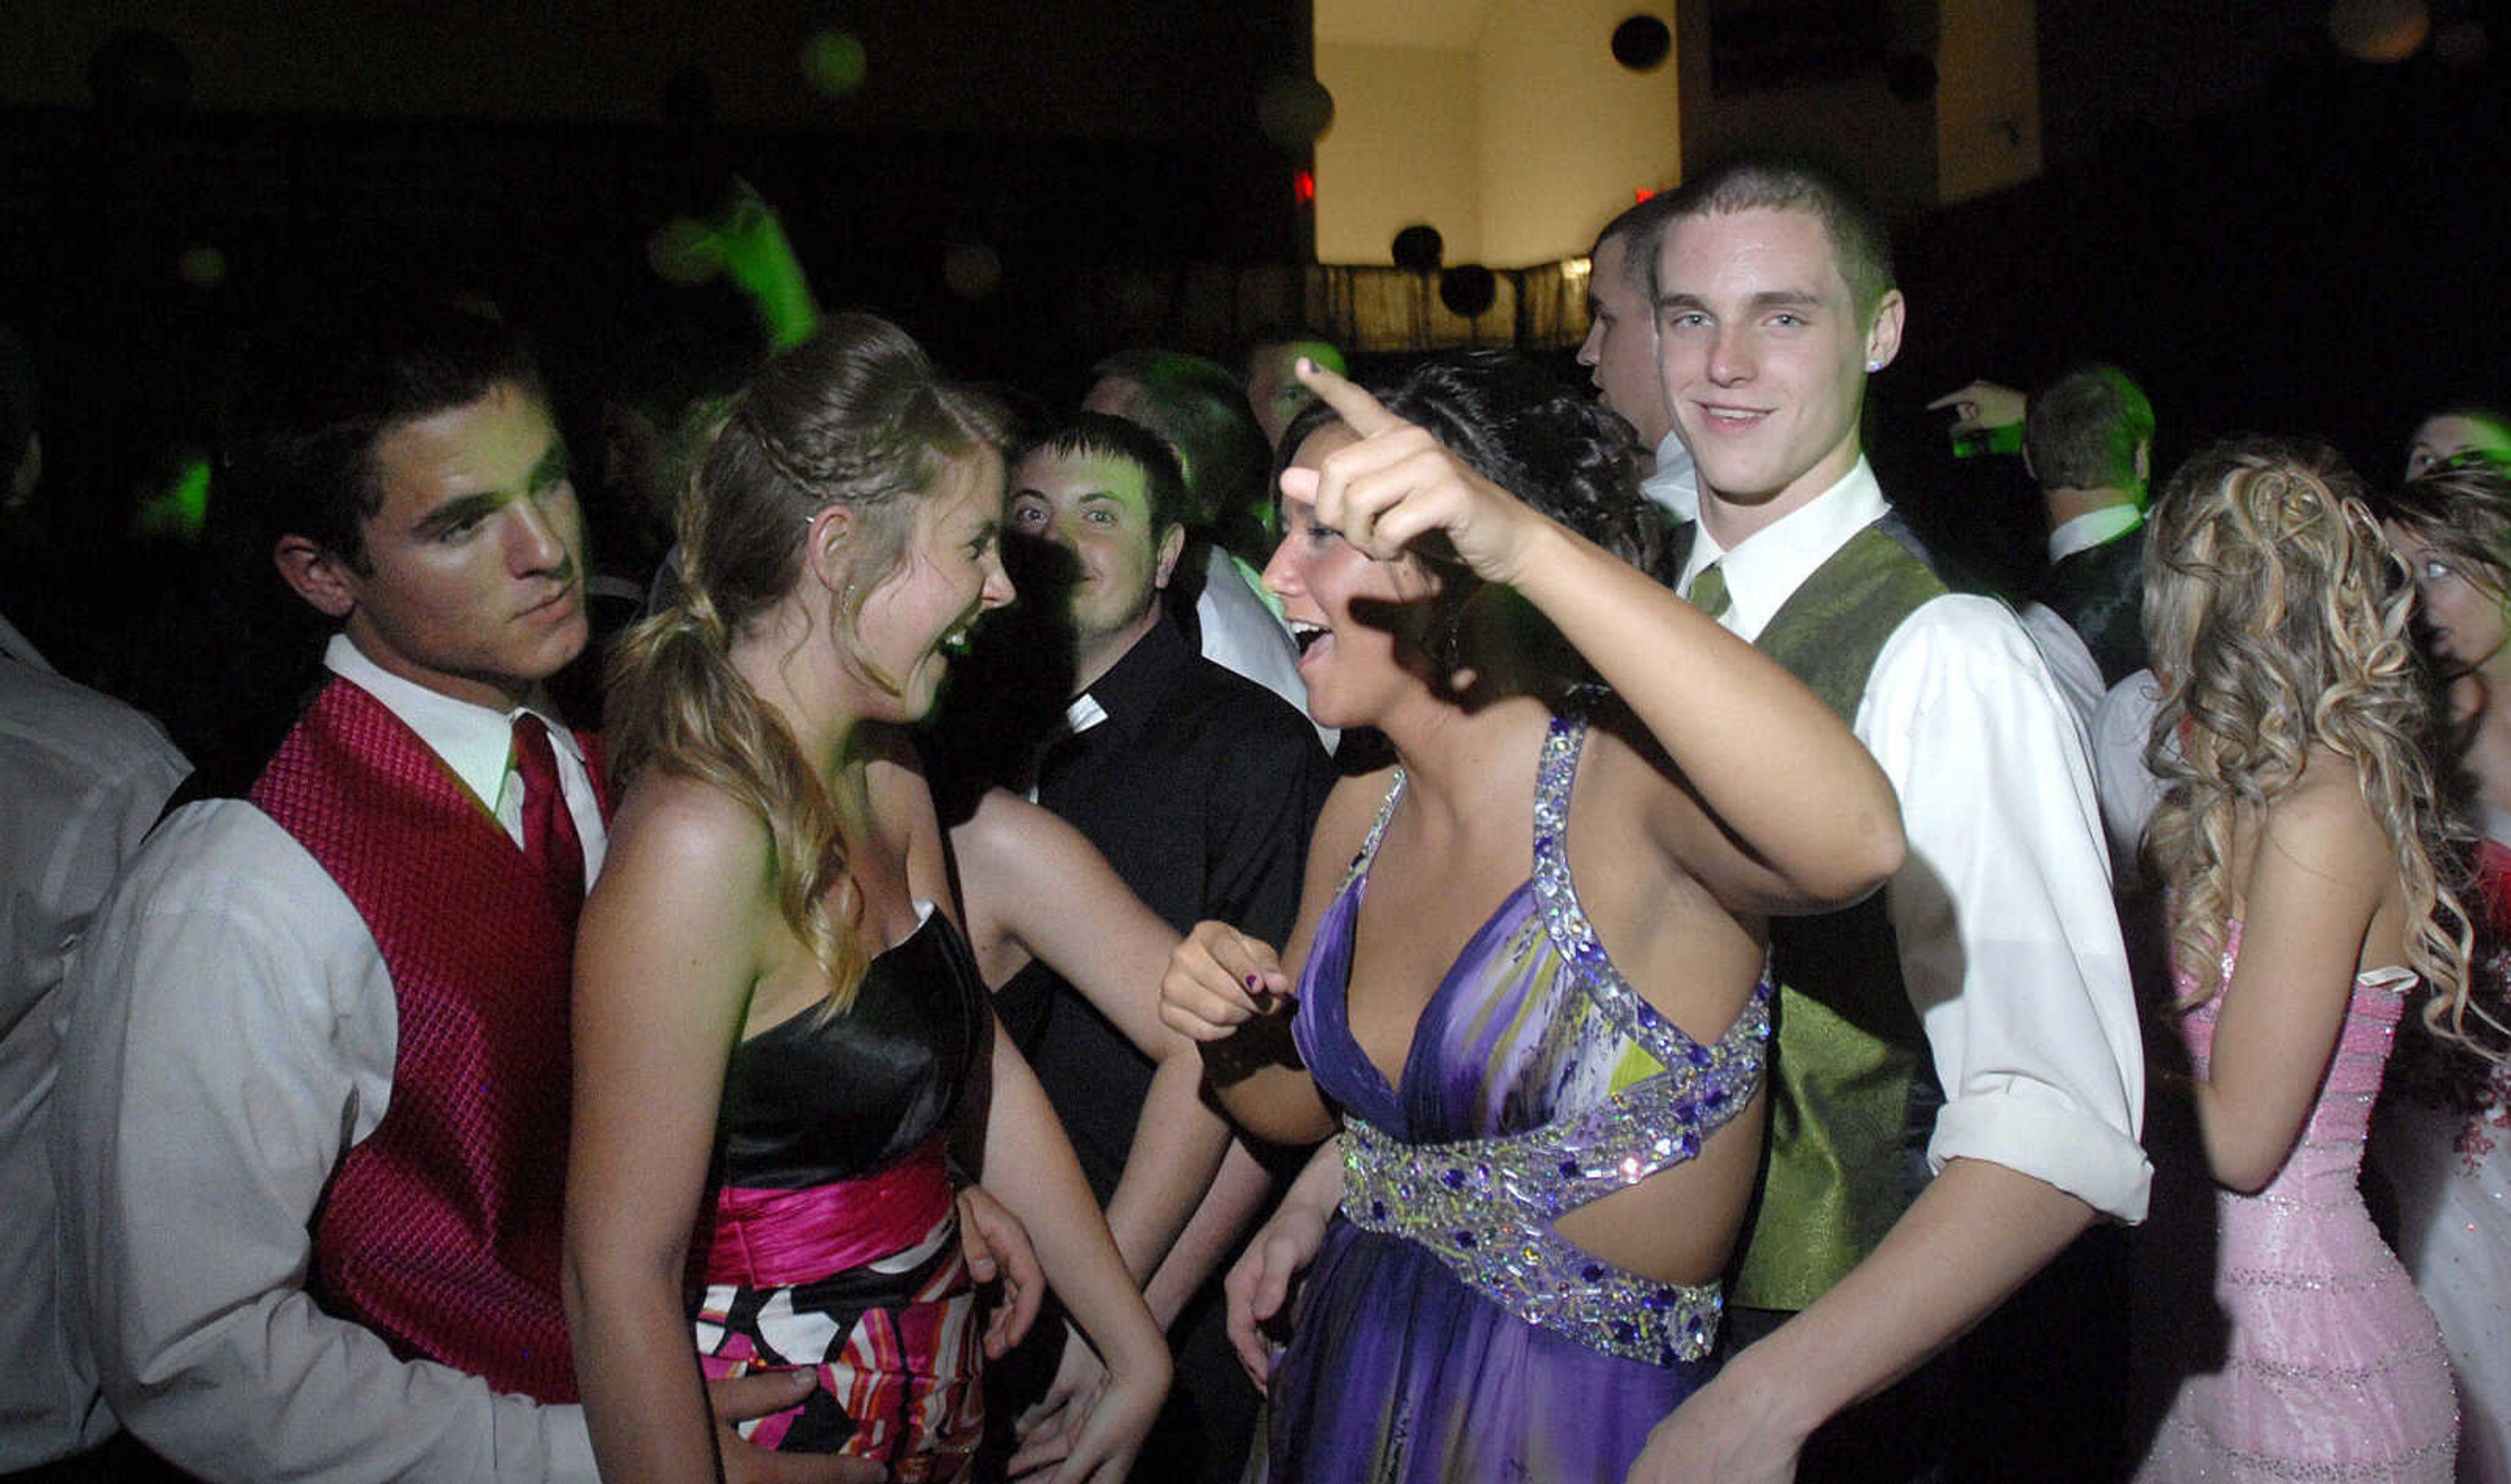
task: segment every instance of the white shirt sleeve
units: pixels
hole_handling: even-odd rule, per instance
[[[2083,733],[2014,615],[1992,599],[1955,594],[1927,603],[1885,642],[1854,727],[1898,789],[1910,851],[1886,891],[1909,992],[1923,1024],[1946,1098],[1928,1151],[1933,1168],[1959,1157],[1985,1160],[2045,1181],[2124,1221],[2143,1219],[2152,1172],[2139,1145],[2143,1087],[2142,1048]]]
[[[396,1002],[381,959],[354,907],[307,853],[250,804],[223,800],[183,809],[152,837],[75,959],[67,989],[69,1022],[51,1132],[70,1322],[113,1410],[141,1440],[203,1480],[595,1480],[580,1408],[545,1407],[441,1364],[399,1360],[377,1334],[325,1313],[306,1292],[312,1213],[340,1156],[378,1124],[389,1095],[397,1033]]]

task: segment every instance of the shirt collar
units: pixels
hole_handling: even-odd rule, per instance
[[[55,668],[32,643],[4,617],[0,615],[0,654],[29,668],[49,673],[56,673]]]
[[[2053,563],[2108,542],[2141,525],[2144,516],[2132,503],[2100,507],[2067,520],[2051,531],[2047,545],[2049,560]]]
[[[1677,433],[1669,432],[1660,441],[1655,452],[1654,472],[1641,482],[1640,489],[1643,496],[1679,519],[1695,521],[1699,513],[1694,459]]]
[[[1163,611],[1148,630],[1092,686],[1067,704],[1066,719],[1071,732],[1078,733],[1111,720],[1127,725],[1138,725],[1159,696],[1168,689],[1176,672],[1196,657],[1173,620]]]
[[[1869,463],[1861,456],[1852,470],[1831,488],[1744,540],[1732,551],[1721,550],[1704,524],[1696,524],[1694,540],[1678,590],[1687,591],[1695,575],[1712,561],[1720,561],[1731,604],[1720,623],[1739,636],[1752,641],[1803,582],[1859,531],[1882,516],[1888,508]]]
[[[345,633],[334,633],[323,657],[326,667],[368,693],[414,732],[484,807],[494,811],[511,765],[513,722],[527,709],[542,718],[554,746],[582,762],[582,751],[573,734],[552,712],[545,698],[536,692],[525,706],[502,711],[457,700],[388,671],[365,655]]]

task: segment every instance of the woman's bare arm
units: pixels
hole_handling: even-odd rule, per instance
[[[573,1113],[565,1207],[563,1288],[586,1414],[599,1465],[607,1477],[713,1482],[718,1450],[680,1294],[687,1250],[705,1184],[728,1051],[739,1034],[757,970],[766,860],[766,833],[728,797],[688,780],[659,777],[634,788],[613,828],[605,867],[584,910],[575,964]]]

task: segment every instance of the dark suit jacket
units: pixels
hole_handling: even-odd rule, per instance
[[[2059,561],[2036,583],[2033,596],[2057,612],[2078,632],[2099,665],[2105,685],[2112,685],[2147,666],[2142,624],[2142,567],[2145,529],[2142,523],[2123,534]]]

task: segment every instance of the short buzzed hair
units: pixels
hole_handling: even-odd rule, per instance
[[[1124,415],[1175,447],[1184,471],[1186,500],[1174,517],[1192,527],[1203,529],[1231,511],[1252,507],[1264,498],[1271,449],[1246,400],[1244,384],[1228,369],[1204,358],[1157,348],[1135,348],[1106,357],[1092,368],[1094,380],[1117,379],[1140,388],[1127,401]]]
[[[1727,159],[1672,192],[1642,205],[1665,204],[1646,247],[1646,280],[1651,300],[1657,296],[1657,251],[1668,223],[1680,217],[1719,215],[1756,209],[1797,210],[1813,213],[1823,224],[1861,320],[1872,316],[1886,294],[1897,286],[1889,241],[1880,219],[1862,193],[1832,170],[1807,160],[1782,155],[1747,154]]]
[[[1185,524],[1186,499],[1179,464],[1168,445],[1142,425],[1115,415],[1084,411],[1074,413],[1019,448],[1011,461],[1014,467],[1032,454],[1043,453],[1062,458],[1087,457],[1118,459],[1142,471],[1153,543],[1157,543],[1170,528]]]
[[[1619,212],[1598,232],[1590,248],[1590,258],[1610,240],[1626,239],[1625,263],[1640,270],[1642,285],[1648,281],[1643,263],[1652,262],[1661,240],[1665,222],[1672,216],[1679,198],[1672,192],[1655,193]]]
[[[2124,370],[2106,362],[2089,362],[2067,370],[2028,398],[2024,444],[2034,477],[2043,487],[2068,489],[2135,489],[2144,482],[2137,468],[2139,449],[2149,444],[2155,430],[2154,414],[2145,394]]]

